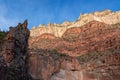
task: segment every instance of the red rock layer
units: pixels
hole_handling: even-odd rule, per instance
[[[61,53],[65,53],[71,56],[79,56],[79,55],[94,51],[103,51],[111,48],[116,46],[120,44],[120,27],[118,26],[114,26],[108,25],[104,23],[96,21],[92,21],[90,22],[85,25],[81,27],[76,27],[68,29],[63,35],[61,39],[55,39],[57,38],[52,39],[54,38],[47,40],[49,39],[39,42],[41,41],[39,41],[33,44],[31,48],[34,46],[34,48],[36,48],[41,49],[39,48],[45,49],[56,50]],[[37,40],[36,37],[35,39]],[[40,38],[38,39],[40,40]]]

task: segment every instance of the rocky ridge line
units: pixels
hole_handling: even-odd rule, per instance
[[[30,30],[30,35],[31,37],[35,37],[45,33],[49,33],[55,35],[57,37],[61,37],[68,28],[75,27],[80,27],[85,24],[91,21],[95,20],[101,22],[103,22],[107,24],[115,24],[120,22],[120,11],[112,12],[109,10],[103,10],[105,11],[91,13],[85,14],[81,14],[78,19],[78,20],[74,22],[70,22],[66,21],[61,24],[57,24],[57,23],[52,24],[48,23],[47,25],[42,25],[40,24],[36,29],[34,26],[32,30]]]

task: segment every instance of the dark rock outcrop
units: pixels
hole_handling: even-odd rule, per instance
[[[10,30],[4,40],[4,46],[3,44],[2,54],[0,58],[0,80],[29,80],[31,79],[29,75],[27,70],[26,59],[27,54],[28,40],[30,32],[29,31],[27,28],[27,19],[23,24],[19,23],[16,27],[10,27]]]

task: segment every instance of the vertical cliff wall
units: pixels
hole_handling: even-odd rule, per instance
[[[23,24],[19,23],[16,27],[10,27],[10,29],[7,35],[4,40],[2,52],[2,55],[0,57],[0,80],[31,80],[30,76],[29,75],[27,70],[28,70],[26,63],[26,59],[28,46],[28,40],[30,32],[29,31],[27,28],[27,19]]]

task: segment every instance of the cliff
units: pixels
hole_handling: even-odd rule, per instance
[[[32,79],[29,74],[28,71],[27,65],[26,62],[26,58],[28,54],[27,55],[28,44],[28,40],[30,32],[29,31],[27,28],[27,19],[23,24],[19,23],[16,27],[10,27],[10,29],[6,36],[5,36],[3,45],[1,46],[3,46],[2,51],[0,55],[0,80],[30,80]]]
[[[79,18],[78,17],[77,21],[73,22],[68,22],[66,21],[61,24],[55,24],[57,23],[52,24],[48,23],[47,25],[42,25],[40,24],[36,29],[34,26],[32,30],[30,30],[30,35],[31,37],[35,37],[40,35],[44,33],[49,33],[55,35],[57,37],[61,37],[65,31],[69,28],[76,27],[80,27],[89,22],[95,20],[101,22],[103,22],[107,24],[113,24],[120,23],[120,11],[112,12],[110,10],[106,10],[104,11],[91,13],[85,14],[81,14]]]
[[[73,56],[78,56],[82,54],[94,51],[103,51],[111,48],[118,45],[119,43],[120,45],[119,41],[119,37],[120,33],[119,34],[120,28],[119,26],[114,26],[106,24],[101,22],[96,21],[92,21],[80,27],[76,27],[67,29],[65,33],[63,34],[61,38],[57,38],[57,37],[53,39],[52,37],[52,39],[48,39],[42,38],[42,39],[37,37],[37,38],[30,39],[30,41],[34,41],[37,40],[36,42],[32,42],[29,47],[32,48],[37,49],[35,48],[40,49],[44,49],[57,50],[58,52],[65,53],[68,55]]]
[[[97,21],[93,20],[95,21],[91,21],[84,25],[79,27],[75,27],[69,28],[64,32],[61,38],[55,37],[53,39],[53,34],[41,34],[43,35],[33,38],[29,39],[29,40],[34,42],[30,43],[29,44],[29,49],[31,49],[29,56],[28,61],[30,72],[33,78],[35,79],[42,80],[40,79],[47,80],[119,80],[120,78],[120,31],[120,24],[112,25]],[[33,65],[35,66],[30,66]]]
[[[19,23],[15,28],[11,27],[10,30],[6,36],[4,40],[2,52],[0,56],[0,80],[119,80],[120,78],[120,30],[120,26],[119,24],[113,25],[106,24],[102,22],[96,21],[91,21],[84,25],[80,27],[73,27],[66,30],[63,34],[61,38],[56,37],[52,34],[48,33],[45,33],[36,37],[30,37],[29,39],[29,31],[27,28],[27,22],[26,20],[23,24]],[[28,45],[29,42],[29,47]]]

